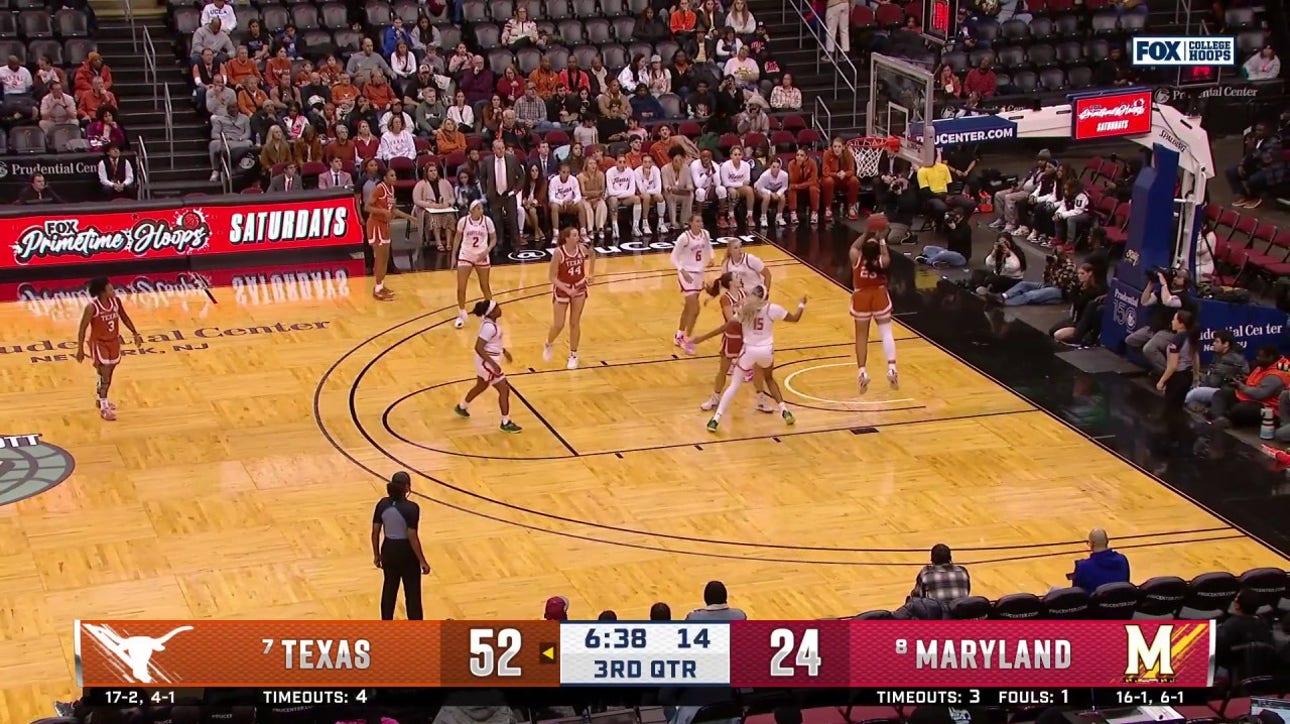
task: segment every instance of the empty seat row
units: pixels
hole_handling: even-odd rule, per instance
[[[1083,620],[1092,619],[1115,620],[1220,620],[1228,616],[1237,593],[1243,589],[1254,590],[1259,596],[1259,614],[1271,616],[1290,612],[1290,600],[1287,593],[1287,572],[1277,568],[1256,568],[1238,576],[1225,572],[1205,573],[1189,581],[1173,576],[1154,577],[1139,585],[1128,583],[1112,583],[1101,586],[1091,595],[1079,588],[1058,588],[1042,596],[1026,593],[1009,594],[993,602],[982,596],[970,596],[953,601],[945,611],[949,618],[961,620],[1015,620],[1038,619]],[[862,613],[854,618],[873,620],[893,618],[891,611],[879,610]]]
[[[12,153],[23,155],[29,154],[58,153],[68,152],[68,143],[82,138],[80,126],[73,124],[56,126],[48,133],[36,126],[21,126],[10,129],[7,138],[7,150]]]
[[[1218,246],[1214,251],[1215,261],[1224,262],[1237,268],[1239,274],[1242,267],[1248,266],[1275,276],[1290,275],[1290,229],[1283,230],[1252,215],[1244,215],[1232,209],[1225,209],[1217,204],[1210,204],[1205,207],[1205,215],[1215,226],[1219,236]]]
[[[73,67],[81,65],[90,53],[95,51],[97,47],[95,41],[87,38],[73,38],[61,42],[55,39],[32,40],[29,44],[16,40],[0,40],[0,58],[6,58],[11,55],[16,56],[22,65],[34,64],[40,57],[48,57],[55,67]]]
[[[1008,89],[1015,93],[1028,94],[1039,92],[1054,92],[1085,89],[1093,86],[1093,70],[1085,66],[1077,66],[1065,70],[1058,68],[1048,68],[1037,72],[1023,69],[1012,73],[996,73],[997,84],[1001,91]]]
[[[0,11],[0,38],[16,38],[35,39],[59,37],[64,38],[83,38],[89,35],[88,20],[86,15],[79,10],[63,9],[51,14],[42,8],[16,11]]]

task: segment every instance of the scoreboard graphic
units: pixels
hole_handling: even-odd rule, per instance
[[[596,687],[828,688],[869,691],[875,703],[1008,703],[1023,691],[1053,703],[1076,703],[1080,690],[1114,690],[1121,701],[1184,704],[1183,692],[1213,685],[1215,627],[1208,621],[878,621],[826,620],[709,622],[393,621],[77,621],[75,635],[78,683],[104,700],[129,701],[142,689],[173,698],[180,690],[255,689],[270,699],[291,700],[293,691],[328,689],[361,703],[385,689],[587,690]]]

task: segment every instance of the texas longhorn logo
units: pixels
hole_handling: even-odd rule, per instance
[[[110,667],[129,682],[142,684],[161,683],[174,683],[173,679],[152,662],[153,654],[165,650],[165,644],[172,638],[181,633],[193,630],[193,626],[180,626],[160,637],[138,636],[123,636],[107,625],[85,623],[80,626],[92,639]]]

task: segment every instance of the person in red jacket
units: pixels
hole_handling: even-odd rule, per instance
[[[89,53],[84,61],[74,74],[74,95],[78,96],[91,90],[93,78],[97,77],[102,78],[104,90],[111,91],[113,83],[111,70],[103,61],[100,53],[95,51]]]
[[[845,211],[849,220],[859,219],[857,204],[860,187],[860,181],[857,175],[854,155],[846,149],[841,137],[836,137],[832,140],[830,148],[824,151],[821,187],[825,210],[825,222],[833,220],[832,208],[836,191],[842,191],[845,195]]]
[[[997,93],[997,77],[992,68],[993,60],[988,57],[982,59],[978,67],[971,70],[966,75],[962,89],[965,94],[977,93],[984,99],[992,98]]]

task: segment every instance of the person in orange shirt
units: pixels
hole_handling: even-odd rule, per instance
[[[833,220],[832,210],[836,191],[842,191],[845,195],[845,210],[849,220],[859,219],[857,204],[860,187],[860,182],[856,172],[855,157],[846,149],[841,137],[835,137],[823,155],[823,165],[821,189],[825,206],[825,222]]]
[[[373,107],[382,111],[387,111],[396,97],[392,88],[385,78],[382,72],[374,69],[370,78],[363,88],[363,94],[369,101]],[[333,88],[333,98],[336,93]]]
[[[333,158],[340,158],[343,162],[346,170],[354,167],[357,155],[356,146],[350,138],[348,127],[343,123],[337,123],[334,128],[335,138],[324,147],[323,153],[324,161],[329,164]]]
[[[341,73],[337,82],[331,89],[333,103],[339,108],[346,105],[352,106],[359,94],[359,90],[356,86],[352,84],[350,75],[347,73]]]
[[[243,82],[237,94],[237,99],[239,111],[248,117],[253,115],[264,103],[268,96],[259,86],[258,80],[254,77],[246,77]]]
[[[631,169],[636,169],[640,167],[644,154],[641,149],[643,144],[639,137],[633,136],[629,145],[629,149],[625,154],[627,159],[628,165]]]
[[[439,155],[446,155],[456,152],[465,152],[467,148],[467,141],[465,135],[459,130],[455,121],[451,119],[445,119],[441,127],[436,133],[436,150]]]
[[[528,79],[528,83],[535,88],[538,96],[544,100],[549,100],[554,96],[556,89],[560,84],[560,75],[552,70],[552,61],[548,55],[543,55],[540,61],[539,67],[533,70]]]
[[[287,50],[285,46],[280,46],[275,55],[267,61],[264,72],[264,76],[268,85],[273,86],[278,83],[280,74],[284,71],[288,74],[288,80],[292,69],[292,62],[288,55]]]
[[[89,53],[75,73],[73,77],[75,96],[90,91],[94,78],[100,78],[103,82],[104,89],[110,91],[113,85],[112,73],[109,67],[103,62],[101,54],[97,50]]]
[[[221,68],[221,74],[225,76],[227,83],[232,86],[240,86],[245,77],[255,77],[257,81],[264,81],[261,73],[255,62],[249,58],[247,47],[238,45],[235,56],[225,61]]]
[[[661,169],[670,163],[670,155],[671,149],[677,144],[672,138],[672,132],[670,126],[666,125],[660,125],[657,131],[657,139],[651,146],[649,153],[654,160],[656,165]]]
[[[697,44],[695,40],[697,21],[697,14],[692,10],[690,0],[680,0],[677,7],[669,16],[668,21],[671,32],[681,46],[689,53],[697,53]]]
[[[818,165],[803,147],[796,151],[794,159],[788,164],[789,185],[787,195],[787,204],[791,211],[791,220],[794,225],[799,223],[798,208],[799,194],[806,193],[808,198],[808,207],[810,214],[810,222],[813,226],[819,222],[818,212],[820,201],[820,181]]]
[[[105,88],[102,79],[97,77],[92,80],[89,92],[79,94],[77,106],[78,117],[87,121],[95,120],[100,106],[109,106],[115,108],[119,108],[117,100],[113,94]]]

